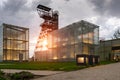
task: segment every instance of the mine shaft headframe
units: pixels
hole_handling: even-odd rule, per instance
[[[38,15],[39,13],[40,18],[43,18],[44,20],[44,21],[41,26],[43,31],[47,29],[45,28],[49,29],[47,28],[54,30],[58,29],[58,18],[59,14],[58,16],[58,11],[54,11],[50,8],[42,5],[40,3],[37,7]]]

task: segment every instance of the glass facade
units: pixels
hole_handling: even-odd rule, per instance
[[[0,63],[3,59],[2,60],[3,55],[3,27],[4,26],[0,25]]]
[[[63,60],[67,61],[71,60],[75,60],[76,54],[95,54],[95,50],[94,50],[96,45],[98,45],[99,33],[99,27],[95,25],[88,22],[82,20],[82,21],[75,23],[74,23],[63,28],[58,30],[52,31],[54,32],[49,33],[47,39],[48,43],[47,48],[48,46],[48,50],[42,51],[36,50],[35,53],[35,60],[41,61],[58,60]]]
[[[29,54],[29,30],[30,29],[21,27],[5,24],[3,24],[3,60],[6,61],[13,61],[24,60],[22,61],[28,60]]]
[[[120,58],[120,39],[114,39],[112,40],[100,41],[100,44],[98,50],[98,54],[100,55],[100,59],[103,60],[113,60],[116,56],[117,54]]]

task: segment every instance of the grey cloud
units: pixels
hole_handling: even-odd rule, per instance
[[[29,4],[27,4],[31,1],[27,0],[7,0],[5,3],[4,1],[1,9],[0,7],[0,19],[1,23],[3,22],[11,24],[26,26],[30,26],[34,24],[31,24],[32,21],[34,17],[36,17],[37,12],[36,9],[36,8],[38,4],[48,5],[53,1],[49,0],[31,0],[33,1]],[[37,19],[39,19],[38,17]],[[27,24],[26,22],[27,20]]]
[[[16,12],[22,9],[26,9],[27,8],[28,9],[28,7],[24,5],[28,4],[26,3],[30,1],[28,0],[8,0],[8,1],[3,3],[4,7],[3,6],[3,10],[14,12]],[[32,2],[30,5],[32,6],[30,7],[29,8],[36,8],[38,4],[42,4],[47,6],[53,1],[49,0],[32,0]]]
[[[69,0],[64,0],[67,1],[71,1]]]
[[[9,0],[3,3],[3,7],[1,8],[0,9],[1,16],[6,17],[6,16],[9,17],[14,16],[15,19],[16,15],[17,17],[19,13],[19,17],[22,16],[24,16],[23,13],[25,13],[25,12],[29,14],[31,12],[35,11],[38,4],[48,5],[53,1],[49,0],[32,0],[32,3],[28,5],[25,5],[30,1],[28,0]],[[28,15],[24,15],[26,16]]]
[[[18,12],[18,11],[22,9],[22,7],[24,7],[27,2],[26,0],[8,0],[6,3],[5,1],[3,5],[5,6],[2,8],[3,15],[4,13],[8,13],[9,15],[13,15]]]
[[[23,10],[28,7],[25,6],[27,2],[27,0],[7,0],[7,1],[3,3],[3,6],[0,10],[0,15],[1,13],[0,20],[3,22],[13,24],[19,24],[24,25],[24,22],[23,21],[27,20],[25,19],[23,19],[23,15],[25,18],[28,16],[26,14],[28,13],[24,11],[26,10]]]
[[[119,5],[120,1],[120,0],[86,0],[88,1],[92,2],[91,3],[94,7],[94,11],[98,13],[100,17],[98,19],[96,22],[96,24],[100,25],[100,37],[105,37],[107,39],[111,39],[111,38],[114,33],[114,32],[117,28],[118,26],[119,28],[119,24],[117,25],[110,25],[106,24],[106,20],[107,22],[110,18],[115,17],[119,19],[120,17],[120,13],[119,15],[120,11],[119,7],[120,9],[120,3]]]
[[[119,15],[120,11],[120,8],[119,10],[120,6],[120,0],[87,0],[89,1],[93,4],[95,5],[95,10],[102,15],[106,15],[104,16],[108,15],[109,16],[120,17],[120,13]]]

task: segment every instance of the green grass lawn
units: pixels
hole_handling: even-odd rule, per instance
[[[54,70],[61,71],[70,71],[86,68],[91,66],[78,66],[77,67],[76,62],[1,62],[0,65],[0,69],[19,69],[34,70],[52,70],[56,71]],[[103,61],[99,63],[101,64],[99,65],[103,65],[112,63],[114,62],[107,61]]]
[[[115,61],[101,61],[99,65],[104,65],[108,64],[115,63]]]
[[[86,68],[86,66],[77,66],[75,62],[10,62],[12,63],[8,62],[4,62],[0,63],[0,69],[19,69],[34,70],[52,70],[67,71],[78,70],[79,69]]]

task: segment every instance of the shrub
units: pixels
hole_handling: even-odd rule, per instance
[[[23,71],[21,72],[12,74],[11,77],[12,80],[28,80],[34,77],[34,75],[32,73]]]
[[[5,73],[4,72],[0,70],[0,75],[4,75]]]
[[[6,78],[4,78],[4,77],[0,75],[0,80],[6,80]]]

